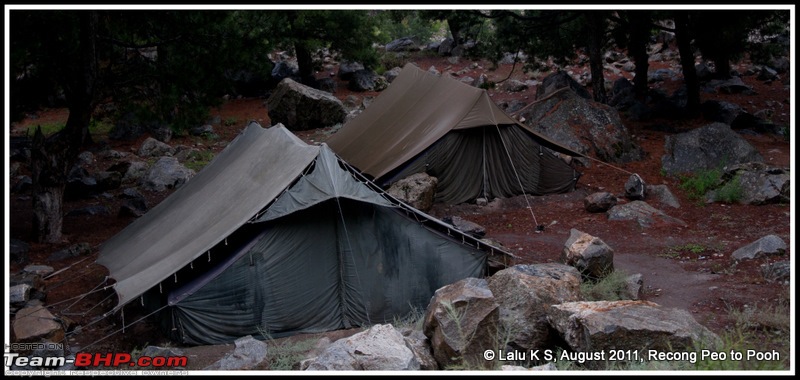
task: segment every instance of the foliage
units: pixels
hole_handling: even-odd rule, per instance
[[[380,60],[380,65],[374,70],[380,75],[386,71],[396,67],[404,67],[410,60],[409,56],[403,52],[386,52],[381,55]]]
[[[395,316],[393,319],[392,325],[398,329],[406,327],[416,330],[422,330],[424,322],[425,310],[424,310],[410,304],[410,310],[408,314],[403,317],[399,317]]]
[[[502,10],[490,12],[488,16],[496,19],[493,44],[487,52],[490,59],[499,60],[505,52],[510,52],[522,51],[531,57],[542,59],[552,58],[557,64],[565,64],[576,57],[578,49],[584,48],[587,37],[586,23],[580,11],[564,10]]]
[[[614,270],[605,277],[596,282],[590,281],[582,281],[580,289],[584,299],[588,301],[598,301],[602,300],[609,301],[613,301],[629,299],[627,287],[627,279],[628,275],[624,271],[618,270]]]
[[[690,175],[683,175],[679,176],[680,182],[679,188],[687,192],[690,199],[699,200],[710,190],[718,186],[722,176],[722,169],[706,169]]]
[[[715,191],[714,196],[714,200],[719,202],[732,203],[736,203],[742,198],[743,194],[743,189],[741,183],[741,175],[736,175],[721,187]]]
[[[63,129],[65,125],[63,122],[56,122],[52,123],[39,124],[32,126],[28,127],[27,131],[27,135],[32,138],[35,133],[37,128],[41,128],[41,130],[44,136],[49,136]]]
[[[269,370],[279,370],[286,371],[296,369],[296,366],[306,357],[306,353],[314,348],[318,342],[314,339],[310,338],[303,340],[298,340],[286,339],[280,342],[272,338],[269,332],[259,328],[260,332],[268,346],[266,363]]]
[[[748,38],[754,31],[770,34],[780,30],[788,25],[789,10],[780,11],[770,10],[703,10],[690,12],[691,25],[696,45],[702,53],[703,57],[714,61],[718,70],[717,75],[723,77],[730,77],[730,71],[723,71],[730,68],[730,62],[735,62],[742,58],[747,48],[752,46],[747,44]],[[763,59],[757,54],[757,59]]]
[[[385,10],[381,11],[376,11],[377,24],[373,32],[379,43],[385,44],[397,39],[405,37],[412,37],[419,43],[423,44],[431,40],[434,34],[442,28],[442,24],[427,16],[424,11],[412,10]]]
[[[196,172],[200,171],[203,168],[210,163],[210,162],[214,157],[214,153],[211,151],[202,150],[200,151],[194,151],[189,154],[185,163],[183,164],[188,168],[193,170]]]
[[[789,56],[789,10],[774,10],[763,14],[763,21],[750,31],[745,49],[753,63],[762,64],[769,64],[772,57]]]
[[[678,187],[687,192],[688,197],[691,199],[701,201],[709,191],[714,191],[710,196],[716,202],[720,202],[733,203],[737,202],[742,198],[744,190],[741,183],[741,177],[736,175],[726,181],[723,175],[723,170],[719,168],[702,170],[690,175],[679,175],[680,185]]]

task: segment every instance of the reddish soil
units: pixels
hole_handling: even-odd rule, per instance
[[[785,285],[765,282],[759,271],[759,264],[790,259],[791,251],[784,257],[767,257],[732,266],[730,256],[733,251],[768,234],[775,234],[790,243],[790,204],[755,206],[732,204],[703,204],[689,198],[679,187],[679,180],[661,175],[661,158],[664,152],[665,126],[686,131],[709,123],[701,119],[670,121],[637,122],[623,118],[624,124],[647,154],[644,160],[611,167],[594,162],[582,172],[576,191],[567,194],[510,198],[482,207],[467,204],[454,206],[437,205],[431,212],[435,216],[458,215],[483,225],[488,237],[501,243],[518,256],[518,263],[556,262],[572,228],[599,237],[615,250],[615,267],[629,273],[642,273],[645,287],[644,298],[662,305],[690,310],[699,322],[721,334],[734,328],[735,322],[730,311],[786,305],[790,289]],[[73,266],[47,280],[47,303],[55,314],[74,320],[81,332],[70,335],[69,344],[93,352],[129,351],[150,344],[172,345],[147,320],[122,329],[142,316],[132,306],[124,318],[118,314],[101,320],[100,315],[111,309],[116,301],[110,289],[96,291],[83,299],[77,297],[101,285],[108,271],[94,263],[99,245],[132,222],[135,218],[111,215],[70,217],[64,220],[64,241],[57,244],[31,244],[29,263],[52,265],[57,270]],[[671,216],[685,221],[688,227],[664,224],[642,229],[635,221],[608,221],[606,215],[588,213],[583,206],[584,196],[599,191],[613,192],[623,201],[624,185],[631,173],[637,173],[649,184],[665,184],[679,198],[681,207],[677,209],[653,204]],[[253,119],[265,126],[270,125],[264,98],[228,100],[211,114],[224,122],[213,126],[220,139],[211,141],[193,137],[174,137],[169,144],[195,145],[218,152]],[[758,95],[715,94],[701,93],[702,100],[717,99],[737,103],[752,113],[772,103],[784,110],[775,114],[774,122],[789,124],[789,92],[780,82],[766,84],[749,75],[742,78]],[[10,237],[28,241],[31,230],[31,201],[28,194],[13,194],[10,199]],[[779,136],[743,136],[760,151],[768,164],[790,167],[790,143]],[[88,242],[94,249],[90,256],[51,262],[46,261],[51,253],[80,242]],[[66,110],[56,109],[37,112],[38,117],[12,125],[12,134],[21,134],[28,126],[66,119]],[[462,58],[456,65],[443,58],[429,57],[414,60],[423,70],[435,65],[439,71],[457,71],[473,62]],[[118,197],[102,198],[65,202],[65,212],[92,204],[104,204],[114,213],[122,203]],[[483,68],[467,74],[474,77],[485,71],[490,80],[498,82],[509,75],[512,65],[501,65],[492,71],[488,62],[482,62]],[[496,102],[513,98],[530,102],[535,98],[536,88],[512,94],[492,89],[491,93]],[[769,331],[757,331],[766,343],[760,349],[777,349],[788,354],[788,338],[775,340]],[[324,129],[296,133],[308,142],[321,142],[327,137]],[[133,142],[107,141],[114,150],[127,151],[138,149],[142,139]],[[360,99],[379,93],[350,93],[343,81],[335,95],[341,99],[353,94]],[[102,160],[95,155],[96,161],[87,168],[90,172],[105,170],[115,162]],[[205,354],[206,360],[199,359],[195,368],[231,349],[229,345]],[[668,81],[650,85],[671,93],[681,82]],[[151,208],[170,193],[146,193]],[[523,80],[529,78],[518,65],[510,77]],[[691,244],[704,249],[699,254],[680,248]],[[21,270],[23,266],[11,264],[11,274]],[[534,232],[539,223],[547,226],[542,233]],[[651,70],[663,67],[664,63],[652,62]],[[95,136],[95,141],[105,140],[105,136]],[[23,164],[20,174],[29,174]],[[587,67],[572,68],[582,72]]]

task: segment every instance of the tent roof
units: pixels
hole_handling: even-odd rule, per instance
[[[396,79],[360,115],[349,122],[325,142],[349,163],[374,178],[379,178],[416,156],[451,131],[483,126],[517,124],[546,146],[574,156],[581,155],[536,133],[507,115],[491,99],[486,91],[444,76],[437,76],[422,70],[409,62],[403,69]]]
[[[348,198],[385,206],[398,207],[408,213],[416,213],[418,221],[432,228],[447,229],[451,234],[460,235],[479,249],[513,257],[509,253],[481,242],[383,193],[376,192],[377,188],[353,177],[350,173],[358,174],[339,159],[327,145],[309,146],[280,124],[266,129],[253,122],[201,171],[167,198],[102,245],[97,263],[106,266],[115,282],[114,286],[119,298],[118,307],[128,303],[205,253],[246,223],[268,221],[307,208],[331,198]],[[307,170],[313,162],[314,170]]]
[[[116,281],[115,287],[121,306],[134,299],[202,254],[243,225],[259,211],[282,193],[318,155],[320,147],[308,145],[281,126],[264,129],[256,123],[252,123],[208,165],[184,185],[122,231],[103,244],[97,262],[105,266]]]

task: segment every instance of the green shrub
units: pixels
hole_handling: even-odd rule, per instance
[[[714,200],[720,202],[731,203],[735,203],[742,199],[743,193],[743,189],[741,183],[740,175],[736,175],[722,187],[716,190]]]
[[[619,270],[614,270],[605,277],[596,282],[588,281],[583,281],[580,289],[584,299],[588,301],[614,301],[628,299],[627,282],[628,275],[623,271]]]
[[[41,127],[41,130],[44,136],[49,136],[61,130],[65,127],[65,123],[61,122],[55,122],[57,123],[40,124],[33,126],[28,127],[27,134],[31,137],[35,135],[35,132],[37,128]]]
[[[722,175],[722,169],[710,169],[706,170],[703,170],[691,175],[678,176],[681,182],[679,186],[682,190],[686,191],[690,199],[701,199],[706,193],[719,185]]]

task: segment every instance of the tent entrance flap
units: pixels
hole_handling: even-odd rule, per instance
[[[452,204],[474,201],[477,197],[482,195],[488,199],[499,197],[503,198],[524,194],[538,195],[573,191],[577,179],[576,172],[572,167],[554,155],[552,151],[542,146],[529,136],[525,130],[516,125],[501,125],[452,131],[399,169],[378,180],[382,185],[389,185],[411,174],[423,172],[438,178],[436,201]]]

